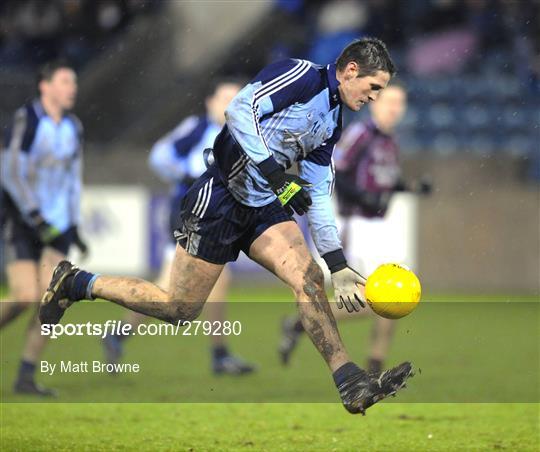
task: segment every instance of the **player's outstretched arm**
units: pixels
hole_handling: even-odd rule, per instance
[[[308,213],[308,221],[313,239],[319,253],[324,259],[331,273],[336,303],[339,309],[345,308],[349,312],[358,312],[365,307],[363,288],[365,284],[365,278],[349,266],[345,258],[339,238],[334,216],[334,209],[330,198],[332,190],[333,180],[331,164],[323,165],[307,160],[300,163],[300,175],[310,182],[311,186],[307,188],[312,200],[312,205]],[[319,155],[325,156],[321,148]]]

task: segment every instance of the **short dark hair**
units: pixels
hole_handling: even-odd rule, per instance
[[[37,86],[39,89],[39,83],[45,80],[50,81],[56,72],[61,69],[69,69],[74,71],[74,67],[66,60],[53,60],[55,61],[50,61],[41,66],[38,71],[37,76]]]
[[[396,68],[390,57],[387,47],[382,41],[376,38],[364,38],[353,41],[346,47],[336,61],[338,71],[343,71],[346,67],[348,63],[352,61],[358,64],[360,68],[359,77],[374,75],[378,71],[386,72],[392,77],[396,72]]]

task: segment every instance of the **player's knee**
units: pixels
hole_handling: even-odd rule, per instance
[[[318,264],[312,259],[305,270],[302,274],[301,277],[294,288],[295,292],[299,292],[306,295],[310,297],[310,298],[316,295],[320,295],[321,292],[324,292],[324,275],[322,270]]]
[[[172,309],[171,315],[170,322],[175,324],[180,321],[192,321],[198,318],[202,311],[204,304],[202,303],[192,303],[173,301],[171,304]]]

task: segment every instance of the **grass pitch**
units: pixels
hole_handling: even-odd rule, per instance
[[[336,450],[416,451],[421,450],[539,450],[538,359],[538,303],[526,298],[509,300],[505,297],[490,298],[495,304],[471,297],[425,297],[438,303],[426,303],[400,323],[388,363],[393,364],[407,358],[423,370],[399,396],[369,409],[366,417],[349,415],[341,406],[327,370],[307,338],[301,342],[288,369],[281,368],[276,355],[279,319],[285,314],[294,312],[294,304],[276,303],[291,299],[287,290],[275,289],[237,287],[230,298],[251,303],[231,303],[229,317],[243,322],[242,336],[230,338],[233,350],[259,365],[258,374],[240,378],[212,376],[209,370],[208,337],[133,337],[126,345],[125,361],[141,363],[141,373],[136,375],[71,374],[39,375],[39,381],[61,391],[56,403],[43,403],[32,398],[12,395],[11,386],[15,376],[27,318],[19,319],[0,333],[2,359],[1,450]],[[96,337],[63,337],[50,343],[44,359],[52,361],[102,359],[101,345]],[[68,310],[65,322],[101,322],[122,317],[123,311],[114,305],[86,303]],[[362,320],[341,323],[340,329],[351,354],[361,365],[364,361],[371,321]]]

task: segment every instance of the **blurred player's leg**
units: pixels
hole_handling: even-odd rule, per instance
[[[254,366],[246,362],[241,358],[230,353],[227,343],[227,336],[219,334],[210,336],[212,347],[212,371],[216,374],[223,374],[240,375],[250,373],[256,370]],[[204,309],[205,318],[212,322],[219,322],[220,325],[226,320],[227,294],[231,279],[231,275],[229,270],[225,268],[215,285],[208,299]]]
[[[12,300],[7,303],[1,303],[8,308],[3,310],[1,321],[2,326],[4,326],[15,318],[29,307],[34,309],[39,299],[38,272],[38,267],[37,263],[31,260],[17,260],[7,265],[7,270],[8,284],[10,288],[10,295]],[[34,379],[36,367],[35,353],[28,353],[28,343],[32,342],[30,337],[35,318],[32,318],[28,326],[28,333],[24,351],[22,356],[16,381],[14,386],[15,392],[34,393],[35,384]]]
[[[324,277],[322,271],[313,259],[308,249],[303,236],[298,226],[295,222],[290,221],[273,225],[254,241],[249,251],[250,258],[262,265],[291,287],[295,294],[302,324],[319,352],[333,371],[350,361],[337,329],[336,323],[326,296],[324,288]]]
[[[40,357],[48,339],[40,334],[40,324],[37,318],[37,310],[40,292],[39,281],[39,272],[40,266],[33,260],[17,260],[8,265],[7,270],[8,282],[13,302],[5,303],[9,308],[2,313],[1,324],[5,325],[28,307],[35,311],[30,320],[26,332],[26,339],[22,354],[18,375],[13,389],[19,393],[33,394],[47,396],[54,395],[54,391],[40,386],[35,381],[36,364]]]
[[[9,289],[9,295],[4,302],[0,303],[0,327],[1,329],[17,317],[29,307],[34,305],[39,299],[38,275],[36,262],[29,260],[17,260],[7,265],[6,271]]]

